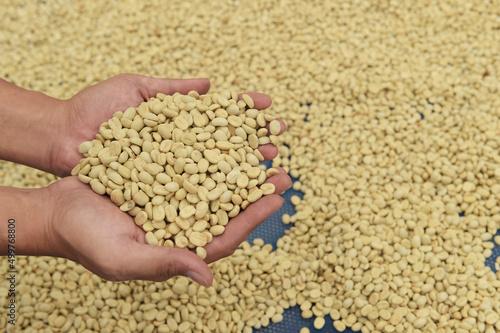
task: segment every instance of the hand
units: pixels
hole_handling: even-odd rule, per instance
[[[104,279],[115,281],[139,279],[144,280],[163,281],[177,275],[184,275],[205,286],[212,285],[213,277],[207,264],[226,256],[231,255],[243,240],[261,223],[282,206],[284,200],[277,194],[265,196],[249,206],[235,218],[231,219],[222,235],[216,237],[205,247],[207,251],[206,263],[194,253],[185,249],[153,246],[145,243],[145,233],[128,214],[123,212],[106,197],[94,193],[88,185],[82,183],[75,177],[68,177],[54,183],[46,189],[50,192],[46,195],[55,203],[52,207],[53,214],[49,219],[47,234],[54,255],[67,258],[79,263]],[[280,173],[267,179],[276,186],[276,193],[281,193],[291,185],[290,179],[281,168]]]
[[[186,275],[204,286],[211,285],[213,277],[210,270],[206,264],[232,254],[244,239],[283,204],[283,200],[277,193],[260,199],[230,221],[225,232],[206,246],[207,256],[205,263],[191,251],[165,247],[156,247],[145,244],[145,232],[137,226],[129,215],[121,211],[108,198],[95,194],[88,185],[82,184],[74,176],[59,181],[49,187],[52,197],[56,198],[57,205],[54,209],[54,216],[50,219],[51,241],[57,249],[57,255],[76,261],[103,278],[116,281],[121,280],[139,279],[162,281],[177,275]],[[87,89],[76,95],[68,102],[75,103],[73,109],[88,110],[90,116],[85,113],[73,113],[73,139],[75,147],[82,141],[92,139],[99,125],[110,117],[117,110],[123,110],[132,105],[138,105],[146,96],[155,95],[158,90],[153,93],[141,93],[133,97],[134,103],[130,100],[122,99],[115,102],[108,100],[107,106],[100,106],[99,99],[91,97],[101,95],[108,96],[123,89],[117,89],[115,84],[107,85],[113,80],[119,80],[119,84],[128,84],[126,79],[119,76]],[[275,184],[276,192],[280,193],[291,185],[291,180],[281,168],[280,173],[267,180]],[[264,109],[271,105],[270,97],[262,94],[251,94],[257,109]],[[258,147],[265,159],[274,158],[279,150],[273,144]],[[201,80],[186,80],[181,82],[192,81],[199,85],[197,91],[204,94],[209,86],[208,81]],[[77,162],[81,157],[75,148],[72,157]],[[176,87],[185,93],[194,88]],[[109,110],[96,112],[99,108]],[[286,129],[282,122],[282,132]],[[173,93],[164,89],[161,92]],[[132,79],[138,79],[133,74]],[[150,78],[138,77],[145,80]]]
[[[202,95],[210,89],[210,83],[208,79],[165,79],[155,78],[133,74],[121,74],[89,87],[81,91],[68,100],[64,102],[64,106],[59,116],[63,119],[62,125],[59,130],[60,136],[54,143],[55,147],[51,149],[51,171],[59,176],[68,176],[72,169],[83,157],[78,151],[79,143],[94,139],[100,125],[111,118],[115,112],[125,110],[129,107],[136,107],[149,98],[157,95],[157,93],[172,94],[176,92],[186,94],[190,91],[195,90]]]

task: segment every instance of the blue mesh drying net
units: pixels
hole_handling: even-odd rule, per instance
[[[274,250],[276,247],[277,240],[282,237],[287,229],[290,229],[290,225],[284,225],[280,219],[283,214],[295,215],[295,209],[290,200],[293,194],[303,198],[303,193],[289,188],[282,196],[286,201],[279,211],[274,214],[266,221],[259,226],[247,239],[250,243],[256,238],[261,238],[267,243],[273,245]],[[254,329],[254,333],[298,333],[302,327],[308,327],[311,332],[320,332],[324,333],[337,332],[333,327],[333,322],[329,315],[325,316],[325,324],[323,330],[316,330],[313,325],[314,317],[310,319],[302,319],[300,307],[296,306],[286,310],[283,314],[283,321],[277,324],[272,323],[267,327],[259,329]],[[266,166],[271,167],[270,162],[265,162]],[[343,332],[353,332],[351,329],[347,329]],[[292,178],[292,181],[297,181]]]
[[[274,214],[266,221],[259,226],[247,239],[250,243],[256,238],[261,238],[267,243],[273,245],[274,250],[276,247],[277,240],[283,236],[286,230],[290,228],[290,225],[284,225],[281,220],[281,216],[284,214],[294,215],[295,211],[294,207],[290,200],[293,194],[303,198],[303,193],[290,188],[282,196],[286,201],[280,210]],[[300,307],[296,306],[286,310],[283,314],[283,321],[277,324],[272,323],[267,327],[259,329],[254,329],[254,333],[298,333],[302,327],[308,327],[311,333],[331,333],[338,332],[333,326],[333,321],[328,314],[325,317],[325,324],[322,330],[318,330],[313,327],[314,317],[310,319],[302,319]],[[493,255],[486,260],[486,264],[494,271],[494,264],[496,259],[500,254],[500,246],[496,245],[492,248]],[[355,332],[348,328],[344,332],[350,333]],[[264,163],[267,167],[271,166],[270,162]],[[500,230],[496,233],[500,236]],[[292,178],[292,181],[297,181]]]

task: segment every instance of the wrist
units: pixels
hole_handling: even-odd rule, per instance
[[[7,160],[26,165],[42,170],[54,173],[51,158],[54,144],[57,143],[64,122],[64,117],[61,118],[62,109],[65,102],[36,91],[30,91],[16,86],[0,79],[0,98],[3,102],[0,106],[0,122],[6,125],[2,132],[2,139],[0,143],[0,159]]]
[[[53,206],[47,192],[47,188],[37,189],[26,189],[7,187],[0,187],[0,200],[5,208],[0,212],[2,228],[0,232],[1,237],[0,244],[7,243],[15,247],[15,253],[19,255],[55,256],[59,256],[59,250],[53,241],[51,223],[53,212]],[[7,249],[7,246],[3,246],[2,253]],[[7,230],[7,223],[10,225]]]
[[[57,100],[57,102],[53,103],[48,126],[52,129],[52,134],[49,141],[47,142],[46,159],[45,163],[46,167],[45,171],[47,171],[57,176],[61,177],[68,176],[73,168],[76,164],[72,158],[78,151],[78,145],[75,146],[72,141],[73,135],[67,131],[70,125],[69,123],[68,100]]]
[[[37,136],[44,146],[41,146],[38,158],[40,164],[37,168],[44,171],[60,176],[65,173],[58,160],[55,156],[65,155],[61,148],[67,134],[67,124],[65,108],[66,104],[66,100],[61,100],[45,96],[47,99],[40,98],[45,101],[41,112],[45,115],[43,120],[39,123],[32,126],[36,128],[42,127]],[[35,92],[34,93],[43,95],[43,94]]]

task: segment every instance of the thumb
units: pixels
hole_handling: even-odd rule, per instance
[[[146,76],[142,76],[139,81],[143,89],[147,92],[148,96],[143,96],[146,97],[155,96],[159,93],[163,93],[167,95],[170,95],[178,92],[182,94],[186,94],[191,91],[196,91],[200,94],[206,94],[210,88],[210,83],[209,79],[204,78],[184,79],[173,79],[155,78]]]
[[[159,282],[167,280],[178,275],[183,275],[206,287],[210,286],[213,281],[213,276],[211,271],[207,264],[193,252],[185,249],[155,246],[135,243],[128,253],[131,253],[127,261],[128,270],[133,279],[138,279],[155,281]]]

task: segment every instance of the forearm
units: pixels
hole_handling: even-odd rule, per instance
[[[50,221],[52,212],[49,195],[48,197],[46,189],[24,189],[9,187],[0,187],[0,255],[5,255],[9,252],[15,251],[15,255],[42,255],[57,256],[56,249],[51,243]]]
[[[48,96],[38,92],[26,90],[4,80],[0,79],[0,122],[3,126],[0,136],[0,159],[14,162],[26,165],[49,172],[53,172],[51,156],[54,144],[60,131],[64,127],[57,123],[60,118],[56,116],[62,108],[63,101]]]

